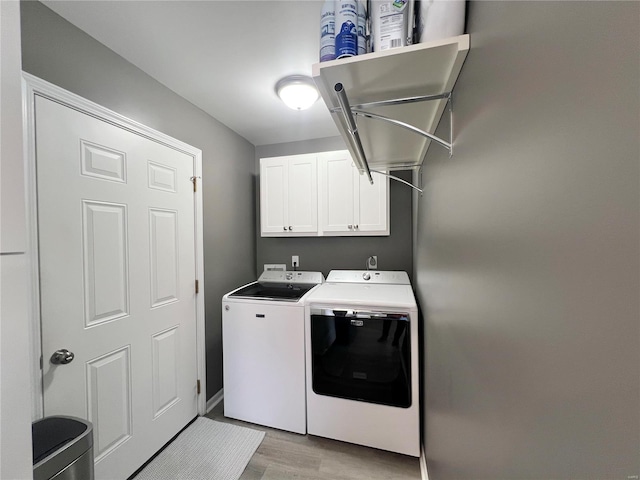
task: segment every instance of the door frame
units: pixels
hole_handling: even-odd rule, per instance
[[[35,112],[35,99],[39,96],[53,101],[188,155],[193,159],[195,176],[199,181],[202,176],[202,154],[201,150],[126,117],[28,73],[23,72],[22,88],[24,148],[25,156],[25,194],[27,206],[27,227],[29,271],[29,321],[31,343],[30,354],[30,376],[32,392],[32,420],[38,420],[44,416],[44,398],[42,369],[43,355],[42,351],[39,258],[36,165]],[[197,400],[197,410],[199,415],[206,414],[206,361],[204,299],[203,199],[202,194],[202,182],[198,181],[199,186],[194,193],[196,276],[199,282],[200,294],[196,295],[196,343],[197,375],[200,382],[200,393]]]

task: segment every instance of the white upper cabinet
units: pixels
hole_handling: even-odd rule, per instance
[[[354,218],[356,232],[363,234],[390,235],[389,222],[389,179],[382,175],[372,172],[374,182],[373,186],[365,175],[360,175],[354,165],[352,169],[356,172],[358,186],[354,191],[355,202],[354,203],[354,209],[355,213]]]
[[[324,235],[356,236],[361,235],[389,235],[389,198],[388,191],[389,185],[387,177],[374,173],[374,182],[372,186],[365,175],[360,175],[352,160],[348,151],[338,151],[318,154],[319,168],[319,198],[320,228]]]
[[[329,152],[320,158],[319,176],[320,218],[322,230],[327,234],[340,233],[352,230],[354,219],[354,188],[357,172],[354,172],[350,155],[345,151],[340,152]]]
[[[374,184],[370,184],[367,177],[359,174],[348,150],[266,158],[260,159],[260,197],[261,237],[327,236],[389,235],[389,179],[385,176],[373,172]]]
[[[317,171],[316,154],[289,156],[260,159],[260,176],[261,228],[262,236],[302,236],[317,235],[318,230],[317,211]]]

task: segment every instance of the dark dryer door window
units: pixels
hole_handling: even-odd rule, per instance
[[[410,336],[409,314],[395,313],[367,312],[346,310],[312,308],[311,313],[312,379],[312,390],[317,394],[406,408],[411,405]]]

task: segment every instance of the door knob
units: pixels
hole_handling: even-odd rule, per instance
[[[61,349],[54,352],[50,360],[52,364],[59,365],[65,365],[73,361],[74,357],[74,353],[69,351],[66,349]]]

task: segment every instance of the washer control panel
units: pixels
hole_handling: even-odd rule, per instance
[[[258,279],[258,282],[263,283],[280,283],[303,284],[319,284],[324,282],[324,278],[321,272],[291,271],[264,271]]]

